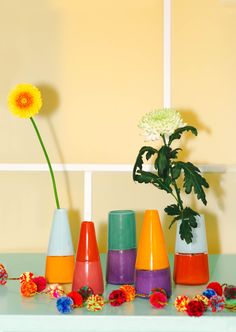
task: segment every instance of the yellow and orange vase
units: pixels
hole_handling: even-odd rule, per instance
[[[135,276],[135,285],[137,294],[148,297],[152,289],[159,288],[163,288],[166,292],[169,298],[171,295],[171,275],[168,257],[166,250],[164,237],[160,221],[159,215],[157,210],[145,210],[144,220],[141,231],[137,254]]]

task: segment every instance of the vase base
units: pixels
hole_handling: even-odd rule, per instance
[[[129,249],[127,250],[109,250],[107,256],[107,268],[106,279],[107,283],[112,284],[119,285],[130,284],[134,284],[134,275],[136,255],[136,249]]]
[[[136,292],[142,296],[140,297],[149,297],[151,290],[157,288],[163,288],[166,292],[168,297],[172,296],[171,295],[171,277],[170,268],[166,268],[166,269],[155,270],[151,271],[147,270],[136,270],[135,276],[135,280]]]
[[[191,285],[199,285],[208,283],[209,279],[208,257],[208,253],[190,254],[181,254],[177,253],[179,254],[175,254],[174,265],[174,281],[176,284]]]
[[[73,278],[74,266],[74,255],[70,256],[47,256],[46,261],[46,269],[45,276],[48,283],[59,283],[63,284],[72,283]]]
[[[74,277],[73,281],[72,288],[73,291],[77,291],[82,287],[86,286],[91,287],[95,294],[97,294],[102,295],[104,291],[104,287],[102,271],[100,260],[98,261],[89,262],[87,261],[83,262],[77,261],[75,265]]]

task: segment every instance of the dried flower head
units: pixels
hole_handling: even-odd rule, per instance
[[[9,93],[8,100],[8,107],[11,112],[15,115],[22,118],[29,118],[38,113],[40,110],[42,106],[42,101],[41,94],[38,88],[30,84],[19,84]]]
[[[144,115],[139,123],[139,128],[143,129],[144,133],[145,141],[154,141],[160,139],[160,136],[163,135],[167,137],[171,135],[178,128],[185,126],[181,118],[180,113],[173,109],[165,109],[155,110]]]

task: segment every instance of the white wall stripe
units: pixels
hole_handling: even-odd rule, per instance
[[[170,108],[171,106],[171,0],[162,0],[164,1],[163,6],[163,11],[164,9],[163,16],[163,107],[166,108]]]
[[[84,221],[92,221],[92,172],[90,171],[85,171],[84,176]]]
[[[52,167],[55,172],[132,172],[133,168],[133,164],[52,164]],[[49,170],[47,164],[8,164],[0,163],[0,172],[48,172]],[[201,169],[202,172],[213,173],[236,173],[236,165],[231,164],[231,165],[204,164],[203,164],[196,165]],[[154,170],[152,165],[145,165],[145,170],[153,171]]]

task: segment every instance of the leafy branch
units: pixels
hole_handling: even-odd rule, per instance
[[[149,146],[142,147],[139,152],[133,169],[133,180],[142,183],[150,183],[159,189],[163,190],[172,195],[176,202],[175,204],[170,205],[165,208],[165,211],[168,215],[173,217],[171,222],[169,228],[178,220],[181,220],[180,231],[180,235],[181,239],[186,241],[186,243],[191,243],[193,236],[192,229],[197,227],[196,217],[198,213],[189,207],[184,207],[182,198],[181,197],[181,189],[183,189],[186,194],[194,193],[199,201],[200,199],[203,204],[207,205],[206,195],[203,189],[210,188],[206,180],[201,174],[200,170],[196,166],[189,162],[177,161],[178,153],[181,149],[180,148],[172,149],[171,144],[175,139],[180,139],[184,132],[189,131],[196,136],[197,134],[197,129],[191,126],[185,126],[175,130],[173,134],[169,136],[168,143],[165,136],[161,135],[164,144],[159,150]],[[149,172],[144,170],[144,163],[154,157],[154,164],[155,172]],[[183,177],[183,183],[182,188],[178,187],[177,180],[181,177]]]

